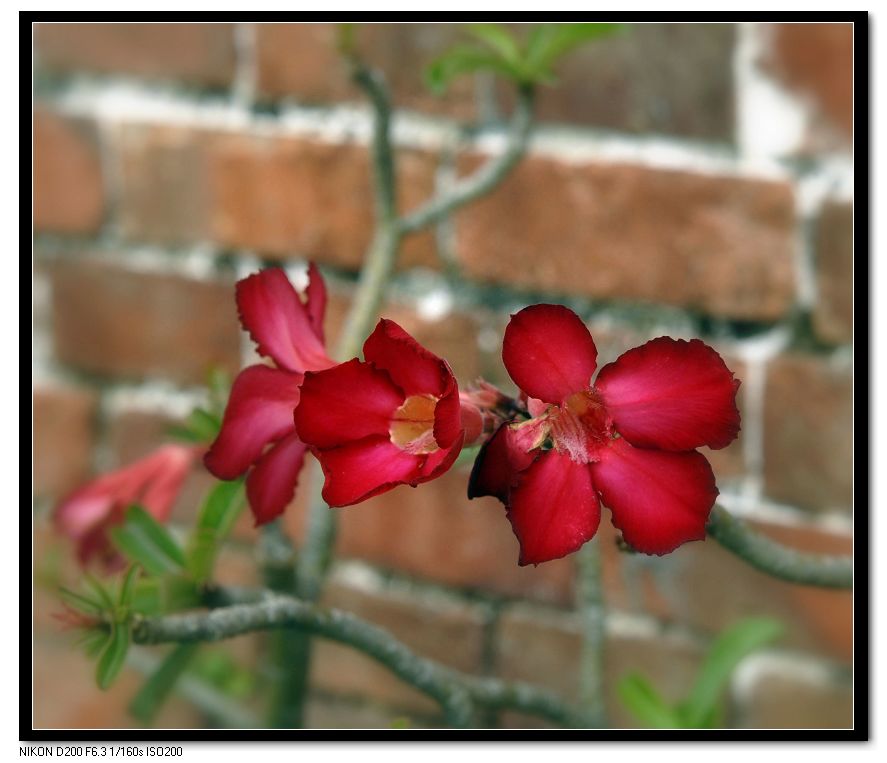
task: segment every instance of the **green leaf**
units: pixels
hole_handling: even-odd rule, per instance
[[[779,622],[768,618],[749,618],[734,625],[718,637],[711,647],[699,672],[695,683],[686,701],[681,704],[679,712],[687,728],[697,728],[706,727],[706,721],[710,722],[718,707],[720,696],[728,681],[732,672],[743,658],[781,635],[783,628]]]
[[[83,648],[89,658],[96,659],[106,647],[109,643],[111,634],[109,630],[102,628],[97,628],[86,631],[76,643]]]
[[[176,683],[188,666],[199,648],[199,644],[195,643],[177,645],[164,659],[152,675],[148,678],[132,701],[129,707],[130,712],[137,720],[149,725],[174,688]]]
[[[434,92],[438,94],[443,93],[454,78],[460,75],[484,70],[497,72],[510,79],[518,80],[520,76],[519,70],[502,59],[493,52],[477,46],[468,44],[455,46],[430,64],[426,69],[424,74],[426,85]]]
[[[511,32],[499,24],[486,23],[467,24],[467,31],[485,44],[496,53],[503,60],[516,68],[520,67],[522,56],[520,44]]]
[[[59,594],[63,601],[76,610],[86,614],[96,616],[100,615],[105,611],[101,602],[82,595],[63,587],[59,588]]]
[[[191,413],[184,424],[170,428],[170,434],[178,439],[188,442],[203,443],[209,443],[217,437],[221,427],[221,417],[216,414],[202,408],[196,408]]]
[[[114,528],[110,531],[111,538],[116,547],[132,561],[139,563],[151,574],[158,575],[180,571],[185,565],[185,558],[181,549],[166,529],[155,520],[146,510],[139,506],[133,505],[127,509],[125,522],[122,526]]]
[[[525,65],[528,74],[535,77],[547,75],[559,59],[580,45],[615,34],[623,29],[623,25],[612,23],[576,23],[572,24],[544,24],[536,28],[528,39]]]
[[[118,603],[118,607],[128,608],[131,602],[135,583],[141,570],[138,565],[132,565],[128,570],[122,583]]]
[[[130,640],[130,627],[128,622],[114,622],[111,627],[111,633],[106,646],[100,656],[97,667],[96,678],[99,688],[104,690],[110,687],[122,668],[129,648]]]
[[[682,727],[680,718],[677,714],[644,677],[635,672],[624,677],[617,686],[617,692],[624,705],[636,718],[650,727],[662,729]]]
[[[244,505],[242,491],[243,481],[237,480],[230,482],[220,482],[210,491],[201,508],[195,529],[188,543],[187,568],[196,581],[205,582],[211,575],[220,544],[230,532]]]
[[[197,586],[193,580],[179,576],[164,576],[140,579],[135,586],[130,607],[132,611],[149,616],[162,614],[197,607],[203,603]]]
[[[84,578],[88,586],[92,589],[101,605],[101,612],[112,612],[114,609],[114,602],[110,594],[106,589],[103,584],[90,574],[86,574]]]

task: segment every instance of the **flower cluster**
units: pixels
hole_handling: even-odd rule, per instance
[[[363,357],[336,363],[325,349],[323,322],[327,297],[323,279],[312,263],[305,293],[300,295],[280,269],[268,269],[240,281],[235,290],[240,320],[270,364],[250,365],[235,378],[219,433],[203,459],[210,472],[226,481],[246,474],[247,497],[257,525],[276,519],[293,499],[306,452],[318,458],[324,475],[323,498],[331,508],[352,505],[402,485],[418,486],[448,471],[465,445],[481,444],[469,481],[468,497],[493,496],[501,501],[520,545],[519,565],[538,564],[574,552],[597,533],[603,504],[628,545],[647,554],[665,554],[688,541],[704,538],[706,522],[718,492],[711,468],[698,447],[723,448],[738,435],[740,421],[735,399],[739,384],[718,354],[700,341],[661,337],[626,352],[597,373],[597,349],[587,328],[575,313],[559,305],[533,305],[513,315],[504,334],[503,363],[522,394],[515,400],[484,381],[462,392],[448,364],[425,348],[395,322],[382,318],[363,346]],[[102,545],[95,539],[119,505],[137,500],[163,519],[172,487],[181,482],[181,467],[171,461],[176,451],[169,451],[107,477],[68,500],[58,512],[58,521],[79,544],[84,558]],[[169,474],[156,483],[147,477],[162,466]]]

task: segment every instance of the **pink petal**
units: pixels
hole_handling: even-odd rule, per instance
[[[673,450],[691,450],[704,445],[714,448],[723,448],[736,438],[740,427],[740,419],[735,400],[739,384],[718,353],[698,339],[687,341],[661,337],[628,351],[602,369],[594,385],[601,394],[618,432],[635,446]]]
[[[506,329],[503,345],[503,360],[508,372],[519,388],[529,395],[549,403],[559,403],[574,393],[587,389],[596,366],[597,351],[589,331],[577,315],[567,308],[559,305],[540,304],[527,307],[512,316]]]
[[[372,436],[340,447],[315,452],[321,464],[326,479],[322,494],[329,506],[338,507],[357,503],[406,483],[415,484],[421,479],[419,472],[425,457],[408,454],[392,443],[387,436]]]
[[[236,299],[242,324],[256,343],[259,353],[272,358],[279,367],[295,372],[326,368],[332,364],[309,318],[309,314],[282,269],[272,268],[260,272],[238,282],[236,286]]]
[[[323,324],[327,301],[327,292],[324,280],[315,263],[311,261],[308,268],[308,285],[306,291],[306,310],[313,330],[322,345],[324,344],[324,328]]]
[[[306,374],[301,391],[301,401],[295,413],[295,424],[301,438],[305,443],[318,448],[336,447],[372,435],[383,435],[388,439],[392,416],[404,400],[403,394],[391,381],[388,375],[369,364],[354,359],[323,371]]]
[[[704,539],[706,522],[718,492],[710,465],[700,453],[659,451],[632,447],[624,438],[618,438],[599,451],[600,461],[591,465],[594,481],[603,502],[612,512],[613,524],[621,530],[627,543],[642,553],[662,555],[688,541]]]
[[[278,442],[260,458],[246,480],[246,494],[257,526],[271,521],[284,512],[287,506],[292,502],[307,447],[299,438],[297,434],[293,432]]]
[[[552,450],[544,453],[523,472],[517,485],[510,492],[508,516],[520,544],[519,565],[537,564],[564,556],[575,551],[594,536],[600,521],[600,507],[588,465],[575,462],[568,457]]]
[[[143,491],[138,501],[154,518],[163,523],[170,517],[172,509],[200,449],[176,444],[161,446],[155,453],[152,465],[153,473],[144,486]]]
[[[258,459],[266,445],[294,431],[293,412],[299,401],[299,387],[304,376],[256,364],[241,371],[234,381],[219,435],[204,458],[205,465],[213,475],[224,480],[234,479],[242,474]]]
[[[448,448],[463,434],[462,417],[462,405],[460,399],[459,390],[454,377],[450,377],[449,388],[437,402],[434,412],[434,427],[433,432],[436,443],[441,448]]]
[[[450,389],[450,383],[453,376],[446,362],[442,360],[419,344],[416,340],[395,322],[382,318],[363,346],[364,359],[378,368],[384,369],[407,396],[428,394],[439,397]]]
[[[468,483],[468,495],[469,499],[485,496],[494,496],[504,503],[508,503],[508,494],[518,475],[532,463],[536,454],[531,454],[517,447],[510,424],[507,422],[502,424],[478,452]]]

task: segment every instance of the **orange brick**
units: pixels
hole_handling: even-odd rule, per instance
[[[815,254],[818,294],[812,317],[815,330],[825,341],[833,343],[850,343],[853,338],[853,205],[831,202],[825,205],[816,224],[815,233]]]

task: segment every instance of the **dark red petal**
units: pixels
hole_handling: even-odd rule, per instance
[[[324,327],[323,323],[327,301],[327,292],[324,280],[315,263],[311,261],[308,268],[308,285],[306,291],[306,308],[311,327],[323,346],[324,343]]]
[[[387,374],[366,363],[354,359],[323,371],[306,374],[301,391],[301,401],[295,413],[295,424],[301,438],[305,443],[318,448],[332,448],[373,435],[388,436],[393,414],[404,401],[404,395],[391,381]]]
[[[448,390],[439,399],[434,410],[434,425],[433,432],[436,443],[441,448],[448,448],[463,434],[462,417],[462,405],[460,400],[459,391],[455,378],[451,377]]]
[[[532,454],[516,448],[510,424],[507,422],[502,424],[478,452],[468,483],[468,495],[469,499],[485,496],[492,496],[507,504],[508,493],[518,474],[531,464],[536,454]]]
[[[739,384],[718,353],[698,339],[687,341],[661,337],[626,352],[614,362],[603,367],[594,385],[601,394],[617,431],[635,446],[671,450],[691,450],[704,445],[714,448],[723,448],[735,439],[740,427],[740,418],[735,399]]]
[[[597,351],[589,331],[577,315],[567,308],[559,305],[540,304],[527,307],[512,316],[506,329],[503,344],[503,360],[508,372],[517,385],[530,396],[551,403],[559,403],[574,393],[588,388],[596,366]]]
[[[219,435],[203,459],[210,472],[220,479],[229,480],[240,476],[261,454],[266,445],[294,431],[293,412],[299,401],[299,387],[304,376],[260,365],[245,368],[234,381]]]
[[[259,353],[272,358],[278,366],[293,372],[301,372],[326,368],[332,364],[326,353],[322,342],[316,334],[306,309],[282,269],[272,268],[260,272],[238,282],[236,286],[236,299],[242,324],[257,344]]]
[[[408,454],[392,443],[387,437],[371,436],[333,449],[315,451],[324,471],[325,481],[322,496],[329,506],[338,507],[357,503],[389,490],[401,484],[418,482],[424,457]]]
[[[508,516],[520,544],[519,565],[537,564],[564,556],[575,551],[594,536],[600,521],[600,507],[588,465],[575,462],[569,457],[550,450],[538,457],[521,476],[517,485],[510,492]]]
[[[621,530],[627,543],[642,553],[661,555],[670,552],[685,542],[705,539],[705,526],[711,509],[718,494],[714,476],[707,460],[699,452],[668,452],[633,447],[623,438],[618,438],[599,451],[600,461],[592,465],[594,481],[603,502],[612,512],[613,524]]]
[[[449,389],[452,373],[445,362],[423,347],[401,327],[393,321],[382,318],[364,344],[363,351],[365,360],[388,372],[392,379],[404,392],[407,396],[428,394],[439,397]]]
[[[298,479],[307,447],[299,438],[297,434],[293,432],[278,442],[260,458],[246,480],[246,494],[257,526],[271,521],[281,514],[293,500]]]
[[[428,455],[419,472],[421,478],[416,480],[415,484],[426,482],[436,478],[446,472],[454,463],[462,449],[464,438],[460,435],[456,441],[449,447],[444,449],[440,449]]]

